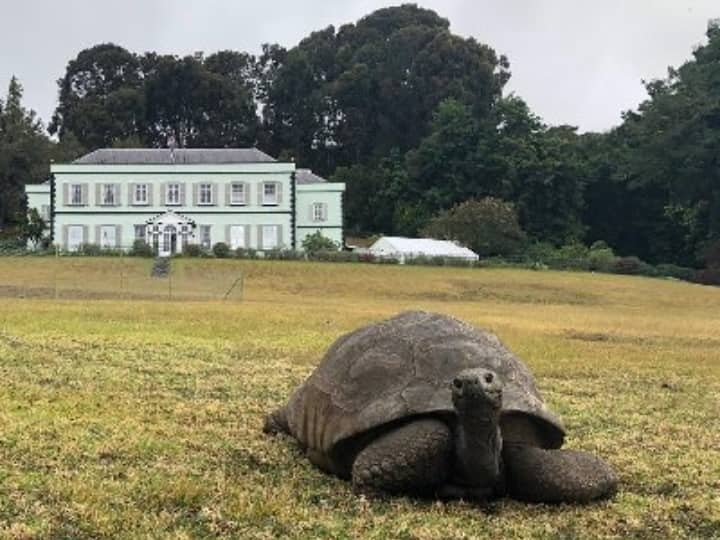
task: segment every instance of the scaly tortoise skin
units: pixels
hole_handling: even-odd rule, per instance
[[[340,337],[329,349],[318,367],[292,394],[287,404],[266,417],[264,430],[269,433],[283,432],[293,436],[318,468],[351,481],[358,487],[395,493],[483,499],[506,494],[518,499],[540,502],[585,502],[614,494],[617,482],[614,472],[601,458],[582,452],[561,449],[566,431],[560,419],[547,408],[527,367],[492,334],[445,315],[411,310]]]

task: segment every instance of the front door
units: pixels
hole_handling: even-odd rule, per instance
[[[163,231],[163,237],[162,248],[159,254],[161,256],[169,256],[175,254],[177,251],[177,230],[175,226],[171,225],[166,225]]]

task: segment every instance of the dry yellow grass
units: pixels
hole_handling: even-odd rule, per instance
[[[246,261],[182,260],[173,262],[187,289],[204,277],[197,290],[220,290],[242,272],[245,283],[243,302],[177,302],[126,300],[0,299],[0,534],[6,537],[43,538],[154,537],[311,538],[720,538],[720,289],[663,280],[574,273]],[[583,507],[528,505],[504,499],[483,507],[465,503],[439,503],[406,499],[370,500],[355,495],[348,484],[313,469],[289,439],[264,437],[260,431],[263,413],[285,400],[293,387],[304,379],[334,338],[359,326],[413,307],[449,313],[494,331],[531,366],[547,400],[568,424],[568,446],[599,452],[617,468],[622,487],[614,500]],[[0,259],[0,284],[37,283],[40,273],[68,280],[81,260],[89,282],[100,288],[107,259],[28,259]]]

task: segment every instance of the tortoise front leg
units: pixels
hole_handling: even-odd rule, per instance
[[[415,420],[392,429],[369,443],[357,456],[352,467],[352,483],[361,489],[378,490],[392,493],[429,494],[446,482],[450,472],[452,449],[452,433],[446,424],[439,420],[427,418]]]
[[[611,467],[599,457],[586,452],[570,450],[546,450],[531,446],[506,444],[503,450],[503,456],[506,474],[506,487],[508,495],[517,499],[531,502],[554,503],[581,503],[612,496],[617,490],[617,477]]]

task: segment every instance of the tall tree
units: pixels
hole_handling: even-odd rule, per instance
[[[44,181],[48,175],[50,143],[45,135],[41,124],[34,112],[26,109],[22,104],[23,89],[18,80],[12,76],[4,102],[0,100],[0,230],[20,225],[26,220],[26,199],[23,186],[28,183],[36,183]]]
[[[164,146],[169,136],[173,135],[181,145],[192,147],[237,147],[254,145],[256,140],[257,118],[252,91],[243,80],[244,75],[241,63],[243,59],[226,54],[220,56],[214,55],[208,59],[211,70],[202,59],[195,56],[181,58],[148,54],[143,59],[145,78],[146,127],[145,138],[150,146]]]
[[[593,158],[593,181],[588,194],[590,202],[588,220],[592,237],[603,236],[618,252],[638,255],[652,262],[675,262],[688,265],[701,264],[702,255],[707,246],[720,239],[720,73],[720,25],[716,22],[709,25],[707,33],[708,42],[695,50],[693,59],[677,69],[670,69],[667,78],[646,83],[649,99],[640,105],[638,111],[625,113],[623,124],[594,145],[598,149]]]
[[[65,74],[58,82],[60,90],[58,106],[49,125],[50,134],[58,134],[61,140],[72,133],[82,146],[90,150],[111,145],[116,141],[136,136],[142,132],[145,109],[143,86],[143,76],[139,59],[136,55],[117,45],[108,43],[100,44],[80,52],[77,57],[69,62]]]
[[[490,48],[471,39],[464,39],[449,33],[449,23],[434,12],[410,4],[376,11],[354,24],[346,25],[337,30],[333,26],[312,34],[288,52],[276,47],[268,47],[261,59],[262,71],[273,83],[261,85],[266,89],[261,96],[264,107],[264,128],[275,151],[287,150],[301,163],[326,174],[343,165],[376,163],[395,149],[403,153],[416,146],[428,132],[433,112],[443,99],[452,97],[469,106],[478,119],[489,113],[498,98],[508,77],[507,62]]]

